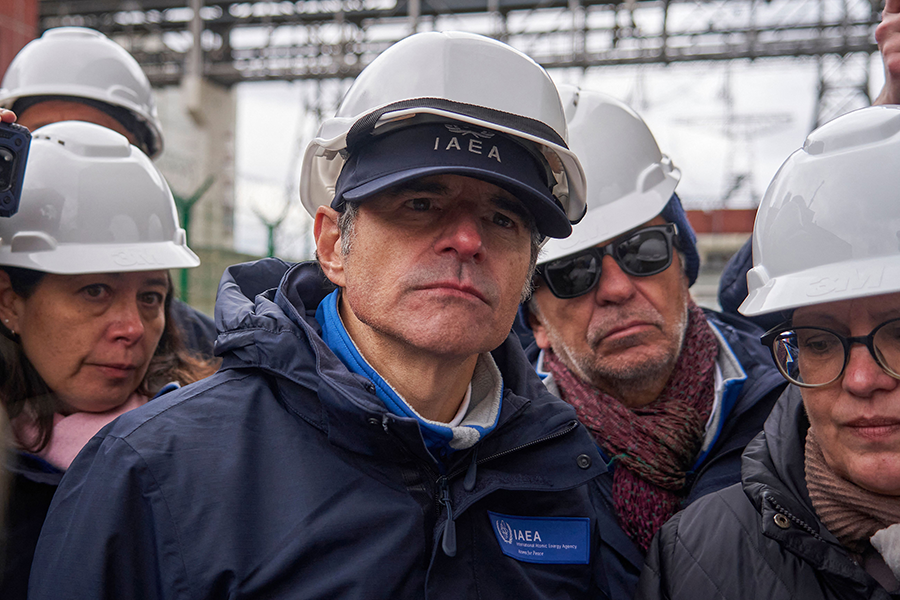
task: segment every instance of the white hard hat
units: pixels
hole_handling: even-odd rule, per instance
[[[25,268],[54,274],[69,274],[160,270],[198,266],[200,261],[187,245],[185,232],[179,225],[173,197],[163,177],[147,156],[120,134],[101,126],[85,122],[67,121],[44,126],[34,131],[26,169],[19,210],[13,217],[0,219],[0,265]]]
[[[588,248],[621,235],[650,220],[661,213],[672,196],[681,175],[666,155],[662,154],[651,132],[640,116],[626,104],[608,95],[562,84],[559,88],[568,121],[570,149],[579,157],[588,179],[588,212],[568,238],[548,240],[539,257],[538,264],[543,264]]]
[[[147,153],[153,158],[163,150],[161,127],[149,81],[136,60],[124,49],[98,31],[80,27],[60,27],[45,31],[41,37],[28,43],[16,56],[10,64],[0,85],[0,108],[11,108],[17,100],[38,97],[68,97],[99,102],[124,109],[137,125],[122,123],[138,137]]]
[[[810,133],[802,148],[791,155],[781,167],[770,184],[758,210],[753,232],[753,267],[747,274],[749,294],[738,310],[749,316],[835,301],[898,292],[900,288],[900,200],[897,189],[900,170],[900,106],[879,106],[861,109],[839,117]]]
[[[577,222],[585,212],[585,180],[580,164],[565,142],[567,131],[564,112],[555,86],[546,71],[525,55],[505,44],[483,36],[458,32],[428,32],[410,36],[385,51],[363,70],[344,98],[335,116],[322,124],[315,139],[308,146],[302,163],[300,195],[303,206],[313,215],[319,206],[330,205],[335,199],[335,185],[347,158],[346,150],[359,140],[427,121],[455,121],[503,133],[516,140],[529,142],[552,172],[552,193],[561,213],[571,222]]]

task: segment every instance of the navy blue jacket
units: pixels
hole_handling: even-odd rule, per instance
[[[641,578],[637,599],[694,600],[698,598],[715,598],[725,600],[746,600],[762,598],[768,600],[825,600],[888,599],[893,597],[857,563],[817,517],[809,497],[804,472],[805,437],[809,426],[797,387],[791,385],[776,405],[761,434],[748,445],[743,458],[743,482],[707,496],[669,520],[658,533],[648,553],[646,568]]]
[[[706,310],[706,318],[722,335],[744,371],[746,378],[739,389],[726,390],[724,395],[730,397],[722,402],[723,410],[719,430],[706,455],[701,457],[689,481],[689,491],[684,503],[686,507],[704,495],[740,482],[741,455],[745,447],[762,429],[767,417],[787,383],[775,367],[769,352],[759,341],[762,330],[742,318]],[[607,578],[618,583],[629,598],[637,583],[644,563],[643,553],[618,525],[614,530],[606,531],[606,538],[612,552],[618,556],[615,560],[609,560]],[[601,488],[610,511],[614,511],[612,498],[613,464],[600,478]],[[537,361],[539,350],[535,343],[525,351],[534,365]]]
[[[170,309],[170,316],[179,328],[184,345],[190,350],[205,357],[212,357],[214,344],[217,336],[215,323],[211,318],[178,299],[173,299]]]
[[[606,469],[588,432],[578,424],[573,409],[544,390],[513,336],[492,353],[505,381],[498,427],[472,449],[454,453],[443,471],[426,450],[417,421],[388,413],[368,380],[349,371],[322,341],[314,315],[317,305],[332,288],[315,263],[291,265],[272,259],[228,268],[219,289],[217,350],[225,360],[219,373],[123,415],[90,442],[63,478],[44,526],[32,568],[30,599],[153,598],[603,598],[611,594],[604,563],[610,556],[604,535],[616,526],[598,491],[597,479]],[[549,528],[564,531],[558,539],[575,549],[546,547]],[[534,531],[544,531],[541,544]]]

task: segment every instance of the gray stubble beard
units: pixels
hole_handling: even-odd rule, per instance
[[[543,320],[542,325],[546,331],[554,352],[571,371],[582,380],[620,400],[644,389],[653,389],[668,381],[682,350],[688,322],[688,298],[684,297],[684,309],[677,327],[679,333],[674,352],[661,362],[655,362],[649,359],[641,363],[616,368],[614,360],[596,360],[594,352],[588,355],[579,355],[567,344],[553,327]],[[535,310],[537,302],[530,302],[529,309]],[[596,344],[587,337],[593,351]],[[688,293],[685,288],[684,295]]]

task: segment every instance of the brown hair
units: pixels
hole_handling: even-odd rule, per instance
[[[52,434],[54,414],[59,410],[59,401],[23,352],[17,336],[4,328],[0,341],[0,398],[11,420],[27,411],[33,415],[38,434],[27,450],[34,452],[40,451],[48,444]],[[194,354],[185,347],[179,329],[171,318],[172,287],[171,278],[168,274],[169,288],[164,305],[165,327],[143,380],[136,391],[151,398],[163,385],[173,381],[185,385],[206,377],[215,372],[219,363],[218,359],[210,360]],[[8,274],[14,291],[23,298],[30,297],[44,276],[43,272],[13,267],[0,267]]]

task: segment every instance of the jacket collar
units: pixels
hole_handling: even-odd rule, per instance
[[[852,560],[844,548],[817,518],[808,493],[805,478],[805,439],[809,424],[803,408],[800,388],[790,385],[784,392],[767,420],[763,431],[747,447],[742,458],[742,478],[744,492],[759,512],[762,533],[817,568],[843,580],[845,585],[855,590],[869,590],[877,584],[863,569]]]
[[[317,263],[308,262],[291,265],[277,258],[230,266],[223,275],[217,295],[216,320],[219,335],[215,351],[223,357],[223,369],[255,368],[274,376],[280,400],[288,410],[327,434],[331,442],[356,453],[388,456],[396,453],[396,436],[414,453],[426,460],[433,460],[425,448],[417,420],[391,414],[371,390],[371,381],[351,372],[322,340],[320,327],[315,317],[318,306],[335,288],[325,277]],[[478,445],[479,460],[568,429],[576,419],[574,408],[548,393],[532,370],[516,337],[511,335],[491,354],[503,377],[504,393],[495,430]],[[519,418],[527,412],[528,418]]]
[[[486,353],[478,357],[473,378],[469,386],[469,397],[472,403],[461,424],[452,426],[422,417],[368,362],[362,355],[343,324],[338,309],[339,291],[330,293],[319,305],[316,314],[316,320],[320,325],[323,339],[328,346],[351,371],[367,378],[373,385],[375,394],[393,414],[409,417],[418,421],[426,443],[430,450],[438,456],[446,456],[457,450],[469,448],[491,432],[496,424],[502,397],[502,377],[490,354]]]

